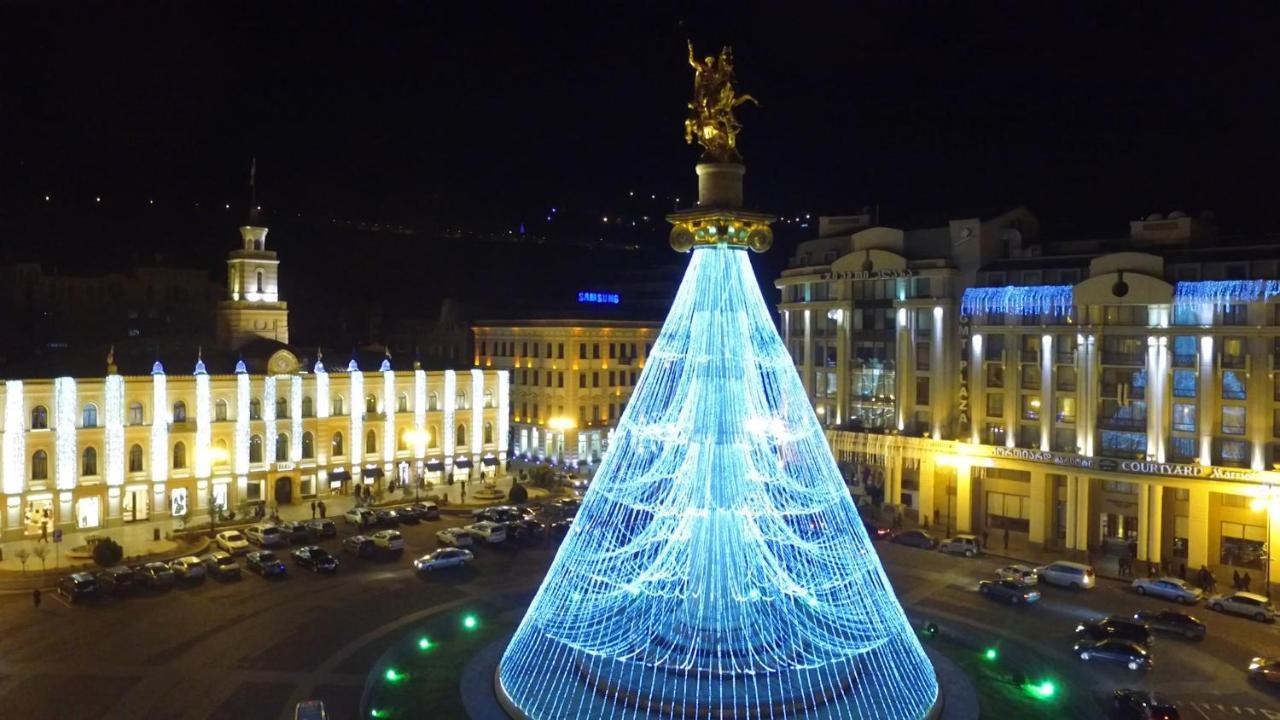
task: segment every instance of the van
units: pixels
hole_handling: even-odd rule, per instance
[[[264,523],[252,525],[245,529],[244,534],[253,542],[262,547],[271,547],[286,545],[286,537],[283,531],[279,528],[273,525]]]
[[[967,557],[973,557],[980,553],[981,550],[978,538],[970,534],[959,534],[946,540],[938,547],[941,552],[961,554]]]
[[[1080,563],[1068,561],[1057,561],[1036,569],[1037,574],[1042,582],[1069,588],[1074,590],[1094,588],[1095,583],[1095,573],[1092,566]]]

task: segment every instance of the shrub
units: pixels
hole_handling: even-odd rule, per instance
[[[528,491],[524,486],[517,483],[513,485],[509,493],[509,501],[515,504],[521,504],[528,501]]]
[[[123,557],[123,549],[120,544],[110,538],[104,538],[95,544],[92,553],[94,562],[101,567],[110,567],[119,563]]]

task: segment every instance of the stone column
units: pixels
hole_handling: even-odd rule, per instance
[[[1050,510],[1053,500],[1046,472],[1036,470],[1031,472],[1029,492],[1030,516],[1028,542],[1033,549],[1041,550],[1045,548],[1051,531],[1049,527]]]
[[[1068,544],[1072,549],[1082,552],[1087,551],[1090,543],[1090,488],[1091,480],[1087,475],[1069,476],[1068,485],[1067,519],[1068,527]]]
[[[954,521],[957,533],[967,533],[973,531],[973,522],[972,497],[973,493],[972,472],[972,465],[966,460],[961,460],[955,469],[956,478],[955,489],[956,496]]]
[[[1052,335],[1044,334],[1041,339],[1040,355],[1041,367],[1041,386],[1040,393],[1041,405],[1040,428],[1040,450],[1049,452],[1051,444],[1052,429],[1056,421],[1056,408],[1053,381],[1053,357],[1054,339]]]
[[[1213,337],[1208,335],[1200,337],[1198,360],[1198,381],[1197,395],[1199,402],[1199,415],[1197,427],[1200,443],[1200,465],[1212,465],[1212,439],[1217,426],[1220,412],[1220,399],[1217,390],[1216,366]]]
[[[933,514],[935,506],[935,478],[936,466],[932,457],[920,458],[919,473],[919,486],[918,501],[921,524],[927,519],[931,529],[936,533],[941,532],[933,527]]]
[[[836,425],[848,421],[849,399],[849,379],[850,371],[848,328],[850,314],[851,310],[843,306],[838,311],[835,340],[837,348],[836,368],[837,382],[836,405],[834,414]],[[843,283],[846,287],[849,283]]]
[[[895,356],[895,378],[897,413],[897,424],[900,431],[911,420],[913,408],[915,404],[915,384],[909,381],[915,377],[915,351],[913,327],[914,323],[914,314],[907,308],[899,307],[896,311]]]
[[[974,333],[970,339],[970,361],[969,365],[970,381],[970,419],[971,431],[968,440],[975,445],[983,441],[982,432],[986,423],[986,410],[985,365],[983,345],[984,341],[983,335]]]
[[[1209,490],[1194,486],[1189,492],[1188,533],[1188,573],[1210,563],[1209,552]]]
[[[947,422],[949,411],[954,401],[950,389],[952,375],[948,366],[948,359],[952,356],[947,351],[947,340],[951,335],[945,331],[948,320],[945,307],[940,305],[933,308],[933,330],[931,338],[930,355],[931,395],[930,399],[931,419],[930,435],[936,440],[942,439],[943,428],[951,426]]]
[[[807,308],[803,311],[803,338],[804,348],[802,370],[802,380],[807,396],[813,399],[814,349],[812,330],[811,309]]]

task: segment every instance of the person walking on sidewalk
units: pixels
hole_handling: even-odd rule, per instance
[[[48,543],[48,527],[49,523],[47,519],[41,521],[41,535],[40,542]]]
[[[1241,585],[1240,589],[1246,591],[1251,591],[1251,577],[1247,571],[1241,578]]]
[[[1006,526],[1003,533],[1003,545],[1005,550],[1007,550],[1009,545],[1010,531]]]
[[[1241,576],[1238,570],[1233,570],[1233,585],[1234,589],[1239,590],[1241,589]]]
[[[322,500],[317,503],[319,516],[323,520],[326,516],[326,504]]]
[[[42,598],[40,590],[37,588],[32,590],[32,599],[34,608],[37,610],[40,608]]]
[[[313,520],[317,518],[317,502],[313,500],[310,504],[312,516]]]

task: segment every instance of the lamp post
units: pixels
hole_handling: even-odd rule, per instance
[[[576,427],[576,422],[571,418],[564,416],[555,416],[548,419],[548,427],[557,433],[557,456],[560,462],[564,462],[565,431]]]
[[[1256,512],[1264,512],[1266,519],[1266,538],[1263,546],[1264,578],[1265,593],[1268,599],[1272,598],[1271,579],[1272,547],[1271,549],[1272,515],[1280,511],[1280,497],[1276,493],[1276,487],[1268,481],[1266,494],[1251,501],[1251,508]]]
[[[415,449],[418,462],[423,462],[425,458],[425,449],[430,440],[430,433],[424,429],[411,429],[404,432],[403,436],[406,442]],[[422,481],[423,473],[418,469],[416,479],[414,483],[415,499],[415,504],[419,499],[419,489]]]

